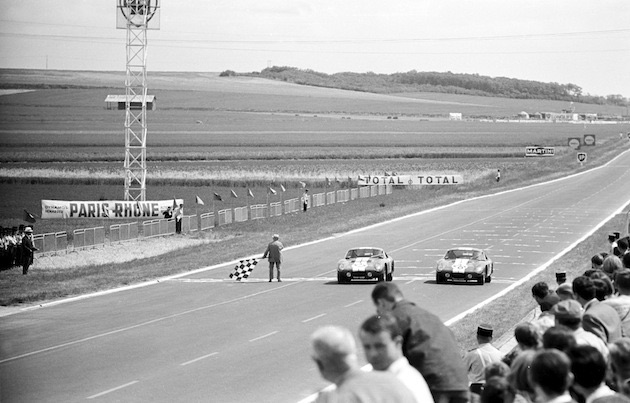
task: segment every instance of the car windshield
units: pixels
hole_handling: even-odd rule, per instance
[[[449,250],[446,255],[445,258],[450,260],[455,259],[461,259],[478,260],[480,256],[480,252],[479,251],[471,250]]]
[[[358,258],[373,257],[383,257],[383,251],[378,249],[364,248],[359,249],[352,249],[348,251],[346,255],[346,259]]]

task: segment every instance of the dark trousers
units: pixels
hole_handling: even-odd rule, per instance
[[[182,223],[181,219],[177,220],[176,221],[176,233],[179,234],[181,233],[181,229]]]
[[[30,266],[33,262],[33,256],[31,255],[26,255],[28,256],[24,256],[23,265],[23,275],[26,275]]]
[[[277,272],[277,279],[280,280],[280,262],[269,262],[269,280],[273,280],[274,269],[274,265],[275,265]]]

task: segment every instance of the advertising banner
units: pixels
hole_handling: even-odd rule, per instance
[[[173,207],[175,203],[178,205],[183,204],[183,199],[169,199],[171,200],[148,201],[141,202],[139,201],[76,201],[42,200],[41,203],[42,208],[41,219],[76,218],[117,219],[129,218],[150,219],[163,218],[162,213],[169,207]]]
[[[545,157],[550,156],[555,156],[555,149],[554,147],[532,146],[528,146],[527,148],[526,146],[526,151],[525,156],[528,157],[536,157],[541,156]]]
[[[398,185],[402,186],[411,185],[457,185],[463,183],[463,175],[443,174],[419,174],[417,175],[407,175],[385,176],[358,176],[358,186],[379,185]]]

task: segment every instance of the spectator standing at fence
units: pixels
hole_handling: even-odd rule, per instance
[[[164,217],[164,219],[168,219],[172,218],[172,210],[170,205],[166,210],[162,213]]]
[[[496,182],[499,182],[501,178],[501,173],[500,169],[497,169],[496,178],[495,176]]]
[[[275,265],[277,272],[277,281],[281,283],[281,275],[282,249],[284,248],[283,244],[279,240],[279,235],[275,233],[272,237],[272,242],[268,244],[267,248],[263,255],[262,259],[268,258],[269,266],[269,282],[272,282],[273,278],[274,270],[273,270]]]
[[[33,263],[34,253],[38,249],[34,247],[33,240],[33,231],[31,227],[25,227],[25,234],[22,240],[22,244],[23,254],[22,252],[23,260],[23,275],[27,275],[30,265]]]
[[[183,217],[183,204],[181,204],[175,209],[174,214],[175,221],[176,227],[176,232],[177,234],[181,234],[182,221]]]
[[[305,189],[303,194],[302,199],[303,211],[306,212],[308,208],[309,204],[309,198],[308,189]]]

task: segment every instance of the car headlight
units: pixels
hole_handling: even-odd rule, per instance
[[[338,271],[344,270],[348,270],[351,266],[351,263],[347,261],[342,261],[338,263]]]
[[[376,271],[383,271],[384,268],[384,264],[380,262],[375,262],[374,264],[373,262],[373,266],[375,270]]]
[[[444,266],[442,264],[438,263],[436,269],[437,272],[442,272],[440,271],[444,270]]]

